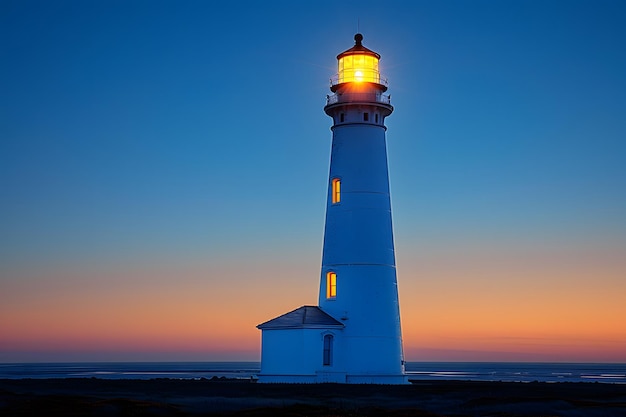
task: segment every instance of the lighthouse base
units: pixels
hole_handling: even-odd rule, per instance
[[[351,384],[375,384],[390,385],[409,384],[408,377],[405,375],[402,374],[398,375],[348,375],[346,379],[346,383]]]
[[[287,383],[304,384],[327,383],[358,384],[400,385],[409,383],[407,375],[349,375],[344,372],[335,372],[319,371],[314,374],[304,375],[283,375],[259,374],[257,383]]]
[[[303,384],[326,383],[346,383],[347,380],[346,373],[338,372],[333,372],[319,371],[314,374],[306,375],[279,375],[259,374],[257,383],[294,383]]]

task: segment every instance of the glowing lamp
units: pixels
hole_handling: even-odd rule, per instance
[[[362,43],[363,36],[357,33],[354,38],[355,40],[355,46],[343,52],[337,56],[338,62],[338,68],[337,85],[353,82],[367,82],[380,84],[379,61],[381,55],[363,46]]]

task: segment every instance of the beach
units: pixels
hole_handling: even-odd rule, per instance
[[[337,417],[342,416],[505,416],[591,416],[626,416],[626,384],[578,383],[451,381],[420,381],[404,386],[324,384],[303,385],[291,384],[260,384],[245,380],[218,378],[193,380],[169,379],[152,379],[148,380],[126,379],[110,380],[95,378],[68,378],[64,379],[0,379],[0,415],[13,416],[45,415],[51,416],[293,416]]]

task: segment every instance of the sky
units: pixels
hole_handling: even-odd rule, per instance
[[[619,1],[315,1],[60,1],[0,0],[0,362],[43,361],[185,361],[260,360],[260,331],[254,326],[298,307],[317,304],[331,139],[331,119],[323,113],[330,77],[337,72],[335,55],[353,46],[357,29],[364,35],[363,45],[381,54],[381,71],[388,79],[394,112],[386,121],[398,280],[406,361],[495,361],[626,362],[626,25],[626,3]]]

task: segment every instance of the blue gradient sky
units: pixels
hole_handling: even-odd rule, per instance
[[[254,325],[296,307],[316,303],[330,146],[330,120],[322,111],[338,53],[352,46],[358,22],[367,47],[382,54],[381,70],[388,78],[395,112],[388,120],[388,146],[403,327],[407,360],[563,360],[626,361],[626,26],[626,3],[619,1],[354,1],[337,2],[0,1],[0,360],[133,359],[193,360],[258,359],[260,336]]]

